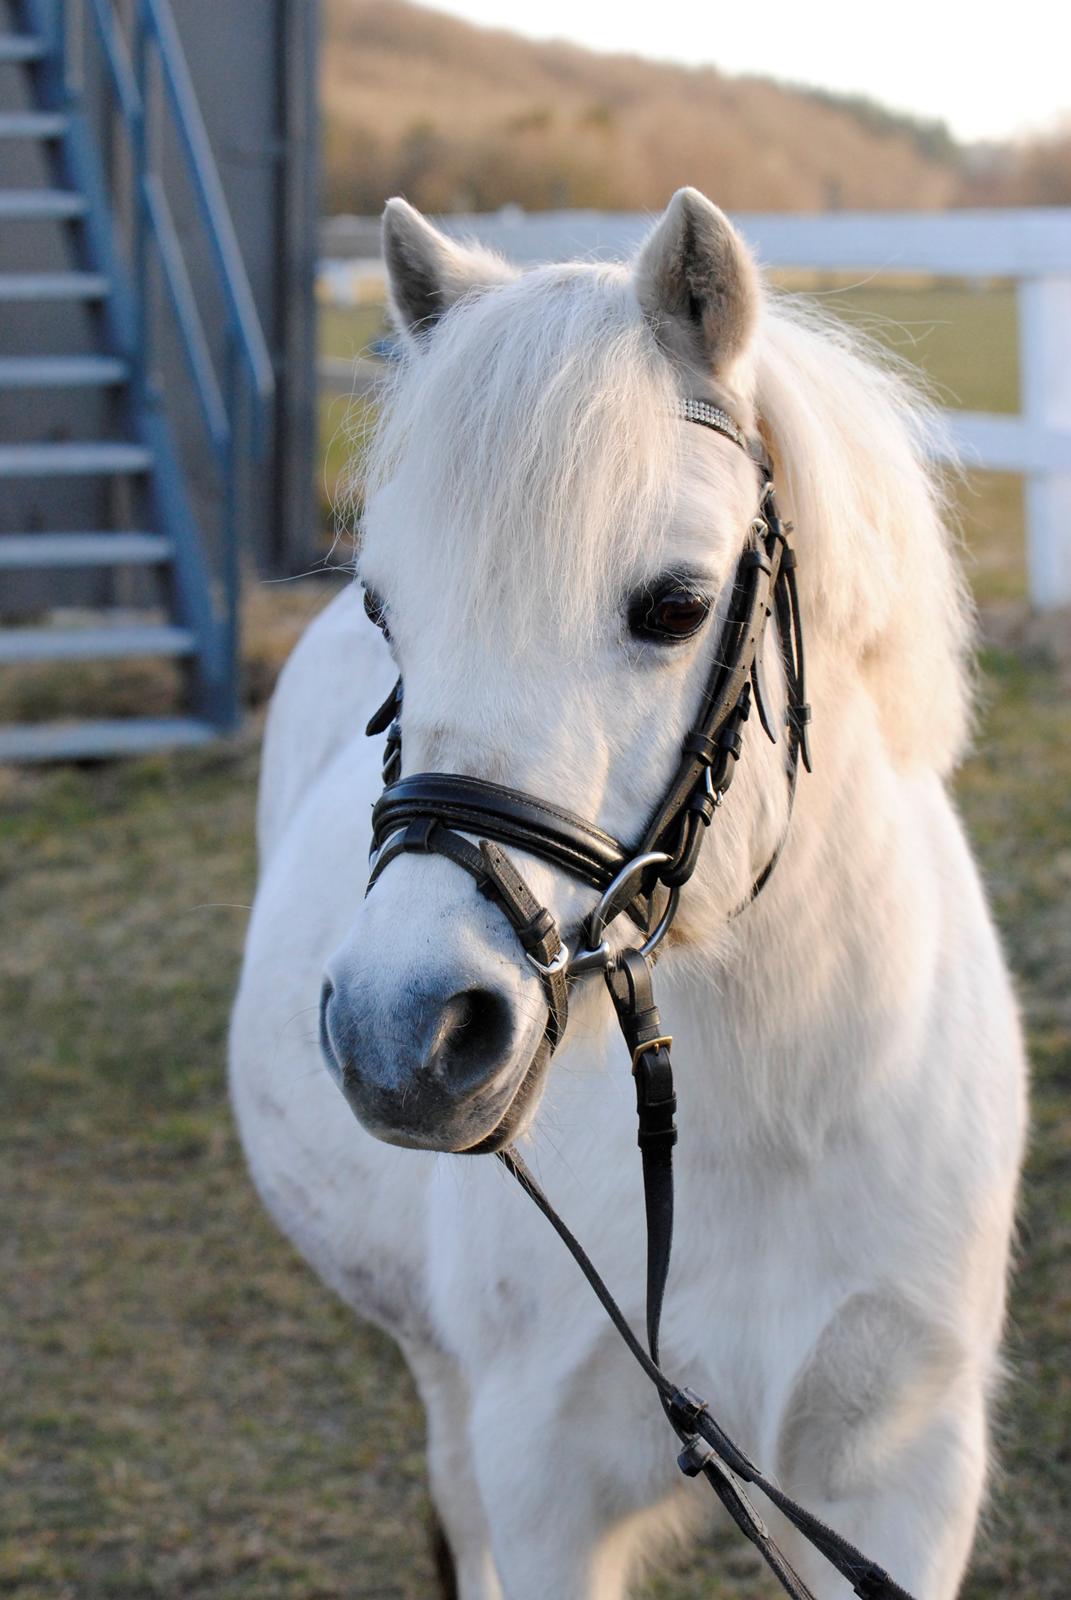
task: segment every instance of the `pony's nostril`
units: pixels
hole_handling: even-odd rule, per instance
[[[436,1017],[426,1040],[424,1067],[456,1088],[483,1080],[508,1055],[513,1031],[511,1008],[505,998],[493,990],[475,988],[456,993],[447,1000]]]
[[[330,1033],[328,1017],[330,1005],[335,993],[334,986],[330,979],[325,978],[321,991],[319,1009],[319,1034],[321,1051],[332,1070],[337,1070],[338,1064]]]

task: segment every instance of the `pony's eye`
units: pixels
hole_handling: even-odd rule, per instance
[[[629,628],[635,637],[652,642],[672,642],[687,639],[696,633],[705,621],[710,611],[710,601],[690,590],[682,588],[668,588],[636,596],[629,607]]]
[[[366,615],[382,633],[385,639],[389,641],[390,635],[386,620],[385,606],[381,598],[371,589],[365,586],[363,599]]]

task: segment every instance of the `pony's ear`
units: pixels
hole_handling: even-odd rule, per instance
[[[392,198],[386,202],[382,224],[382,237],[392,311],[400,331],[415,338],[433,328],[444,313],[463,296],[473,290],[511,281],[517,273],[497,256],[478,247],[455,245],[402,198]]]
[[[635,284],[641,307],[667,353],[705,374],[723,375],[743,352],[754,330],[761,293],[756,266],[745,245],[723,212],[694,188],[683,188],[674,195],[664,214],[640,250],[635,266]]]

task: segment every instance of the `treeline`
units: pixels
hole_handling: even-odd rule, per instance
[[[695,183],[728,207],[811,210],[837,206],[940,206],[949,203],[957,176],[935,128],[889,113],[870,103],[779,85],[769,80],[725,77],[712,68],[692,69],[627,57],[604,56],[561,43],[538,43],[395,0],[326,0],[324,63],[326,202],[328,211],[376,212],[389,194],[401,192],[429,211],[494,209],[513,202],[532,210],[560,207],[658,209],[681,183]]]
[[[960,197],[962,203],[978,205],[1041,206],[1071,206],[1071,125],[1048,136],[1022,144],[988,149],[967,166]]]
[[[696,184],[729,209],[820,210],[843,208],[927,209],[958,205],[1071,204],[1071,131],[1026,147],[959,148],[942,122],[903,115],[869,99],[627,57],[598,54],[565,44],[535,42],[396,0],[324,0],[325,205],[329,213],[376,214],[389,194],[402,193],[429,212],[493,210],[513,202],[529,210],[575,207],[657,210],[681,183]]]

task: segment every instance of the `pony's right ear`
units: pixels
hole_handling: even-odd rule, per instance
[[[761,292],[757,270],[750,253],[725,214],[696,189],[685,188],[678,191],[642,247],[635,263],[635,286],[642,310],[666,352],[704,375],[724,376],[748,344],[756,324]]]
[[[414,339],[432,329],[446,311],[467,293],[511,281],[518,274],[504,260],[480,247],[455,245],[402,198],[392,198],[386,202],[382,224],[383,252],[387,270],[391,308],[398,330]]]

